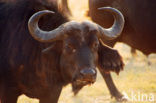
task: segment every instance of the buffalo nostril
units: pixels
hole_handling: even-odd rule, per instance
[[[96,71],[93,69],[84,69],[80,71],[81,75],[86,76],[95,76],[96,75]]]

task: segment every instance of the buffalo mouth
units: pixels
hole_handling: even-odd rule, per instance
[[[90,80],[92,79],[78,79],[74,82],[77,84],[80,84],[89,85],[94,83],[95,81],[95,79]]]
[[[96,77],[95,77],[91,79],[77,79],[72,82],[72,88],[74,95],[78,94],[78,93],[83,87],[87,85],[91,85],[96,81]]]
[[[92,76],[88,75],[90,76],[86,76],[79,74],[81,75],[77,76],[73,79],[73,83],[79,85],[88,85],[93,84],[96,80],[96,72],[95,75]]]

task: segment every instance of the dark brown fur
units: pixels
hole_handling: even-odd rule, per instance
[[[49,61],[51,61],[56,62],[53,60],[59,61],[59,54],[54,51],[50,54],[52,55],[47,57],[40,54],[42,54],[42,50],[49,46],[53,44],[53,43],[47,44],[49,43],[41,43],[33,39],[29,33],[27,26],[28,18],[29,20],[30,16],[38,11],[42,10],[47,9],[51,10],[55,12],[55,16],[48,15],[41,19],[39,24],[40,24],[42,29],[45,30],[49,30],[53,29],[57,27],[68,20],[63,16],[59,13],[56,6],[52,4],[48,5],[42,3],[42,1],[33,0],[21,0],[21,1],[10,3],[1,4],[0,11],[0,25],[1,29],[0,30],[0,65],[0,80],[1,78],[0,98],[2,99],[2,103],[15,103],[16,100],[19,95],[23,93],[31,97],[41,98],[43,94],[43,96],[49,95],[50,96],[49,91],[53,91],[51,93],[56,90],[49,90],[49,81],[53,86],[57,86],[52,84],[63,84],[60,79],[61,77],[59,71],[54,63],[50,64]],[[48,66],[46,65],[47,63],[50,67],[54,67],[53,70],[49,69],[43,69],[44,67],[42,66]],[[59,85],[57,91],[61,91],[61,86],[60,88]],[[56,99],[52,101],[54,102],[58,99],[57,98],[57,94],[55,95]],[[49,78],[54,78],[52,79]]]
[[[80,77],[79,71],[85,68],[91,68],[95,69],[97,65],[107,67],[101,71],[107,72],[112,71],[118,72],[123,69],[123,63],[121,58],[117,51],[98,43],[100,43],[96,35],[96,31],[89,31],[88,27],[84,25],[83,30],[77,30],[69,31],[70,36],[64,40],[58,41],[51,43],[42,43],[36,40],[30,35],[27,27],[27,23],[30,16],[39,11],[47,9],[55,12],[55,15],[47,15],[42,18],[39,23],[40,28],[44,30],[51,30],[55,28],[64,23],[69,21],[66,17],[59,12],[56,6],[51,3],[50,4],[45,1],[39,0],[20,0],[16,2],[4,3],[0,3],[0,98],[2,103],[16,103],[18,96],[22,94],[25,94],[30,97],[39,99],[41,103],[57,103],[62,87],[71,82],[73,86],[73,90],[75,94],[86,84],[81,85],[75,84],[74,80]],[[104,62],[110,62],[103,65],[101,64]],[[81,41],[83,37],[85,41]],[[74,48],[77,50],[73,52]],[[101,59],[105,57],[107,59]]]

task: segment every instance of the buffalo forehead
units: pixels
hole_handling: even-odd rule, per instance
[[[71,43],[75,45],[81,45],[85,43],[90,42],[90,39],[93,41],[97,40],[97,35],[96,37],[97,30],[91,26],[87,23],[83,23],[79,26],[81,27],[74,27],[67,32],[68,36],[69,35],[67,39],[67,43]]]
[[[85,42],[85,44],[88,43],[93,42],[98,40],[98,37],[97,39],[96,33],[92,32],[78,31],[80,32],[75,31],[77,32],[74,31],[72,36],[71,34],[68,39],[67,37],[67,43],[72,43],[74,45],[83,45]]]

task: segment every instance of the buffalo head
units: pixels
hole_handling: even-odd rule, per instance
[[[114,16],[115,20],[113,26],[110,28],[106,29],[94,23],[88,21],[80,22],[82,23],[71,21],[66,23],[51,31],[44,31],[39,28],[38,23],[39,19],[43,16],[47,14],[54,14],[54,12],[46,10],[37,12],[29,19],[28,26],[31,35],[37,40],[41,42],[49,42],[62,41],[62,49],[60,57],[59,65],[61,74],[64,80],[72,83],[75,90],[78,89],[84,85],[94,83],[96,78],[96,73],[97,73],[96,69],[98,62],[98,55],[99,45],[102,41],[104,39],[113,39],[119,36],[123,28],[124,24],[124,19],[121,13],[117,10],[113,8],[106,7],[104,8],[100,8],[100,10],[104,10],[109,12]]]

